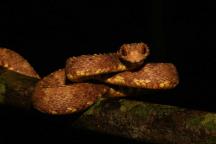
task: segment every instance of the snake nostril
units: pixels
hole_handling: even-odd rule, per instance
[[[141,53],[143,54],[147,53],[145,52],[147,51],[145,47],[141,49]]]

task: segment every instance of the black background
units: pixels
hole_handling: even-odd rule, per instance
[[[123,43],[139,42],[146,42],[150,47],[151,55],[148,59],[149,62],[172,62],[177,66],[180,77],[180,85],[168,94],[170,96],[153,99],[153,101],[212,111],[216,110],[214,103],[214,87],[216,58],[213,52],[214,44],[213,27],[214,16],[210,14],[212,10],[208,1],[184,1],[176,0],[164,1],[160,0],[136,1],[103,1],[97,2],[80,0],[79,2],[56,0],[42,1],[35,0],[33,1],[15,1],[17,2],[3,1],[0,2],[0,46],[9,48],[19,53],[28,60],[42,77],[57,69],[64,67],[66,59],[70,56],[75,56],[83,54],[87,54],[113,52]],[[108,141],[130,142],[124,139],[85,132],[79,132],[67,128],[63,126],[55,126],[46,122],[36,115],[32,114],[19,112],[9,109],[4,109],[2,113],[6,128],[5,140],[15,137],[22,141],[26,137],[34,138],[36,134],[37,140],[41,138],[52,138],[62,134],[59,139],[69,139],[72,141],[84,142],[82,135],[94,141],[101,137]],[[20,135],[21,128],[27,131]],[[39,129],[38,133],[34,132]]]

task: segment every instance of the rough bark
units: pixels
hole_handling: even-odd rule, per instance
[[[92,107],[83,114],[73,125],[79,127],[92,130],[125,137],[135,139],[139,141],[144,141],[162,144],[216,144],[216,114],[207,112],[187,109],[182,108],[174,106],[165,105],[149,103],[124,99],[118,99],[120,100],[112,99],[107,99],[99,102]]]
[[[88,129],[94,131],[125,137],[136,140],[162,144],[216,144],[216,114],[202,111],[187,109],[174,106],[156,104],[126,99],[116,99],[102,99],[95,104],[74,121],[74,119],[67,123],[68,125],[79,128]],[[7,104],[20,107],[27,109],[31,108],[31,95],[35,84],[38,80],[18,74],[17,73],[0,68],[0,104]]]

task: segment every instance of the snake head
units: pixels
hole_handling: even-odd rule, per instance
[[[129,63],[133,63],[131,64],[138,63],[142,63],[144,60],[149,54],[149,47],[144,43],[133,43],[129,44],[124,44],[121,46],[119,51],[117,52],[120,58],[125,61]]]

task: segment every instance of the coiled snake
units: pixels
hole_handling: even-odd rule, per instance
[[[177,86],[179,82],[178,72],[175,66],[171,63],[145,63],[145,60],[149,54],[149,47],[144,43],[133,43],[129,44],[123,44],[116,53],[87,55],[83,55],[75,57],[71,57],[67,59],[65,68],[58,70],[39,80],[35,88],[32,98],[33,106],[38,110],[45,113],[58,115],[69,114],[82,111],[86,109],[96,102],[100,97],[122,97],[134,94],[133,90],[147,89],[160,90],[171,89]],[[21,74],[36,78],[40,78],[36,72],[27,61],[17,53],[6,48],[0,48],[0,66],[7,68]]]

